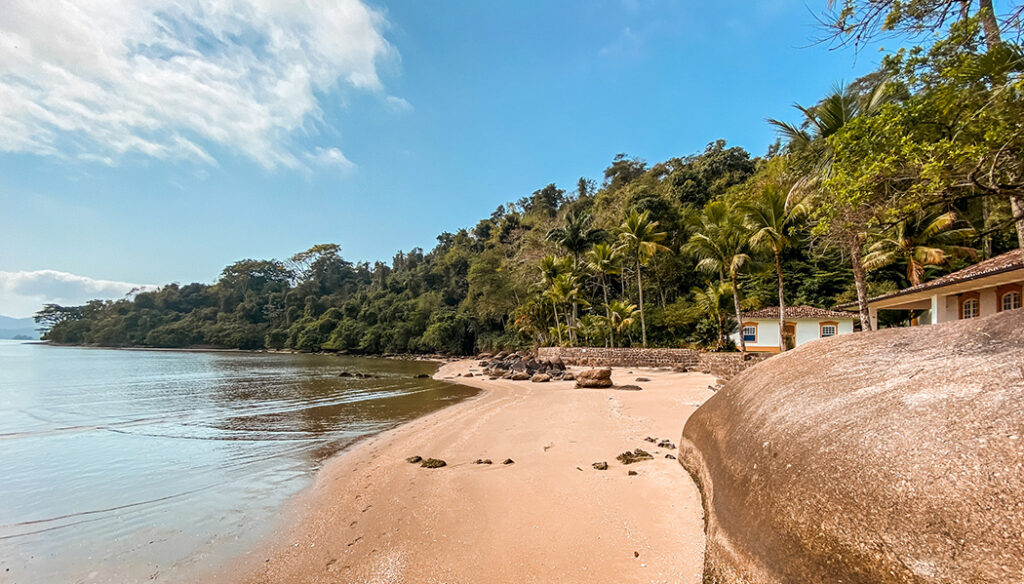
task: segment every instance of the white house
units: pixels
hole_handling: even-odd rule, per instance
[[[810,341],[853,332],[856,316],[848,312],[832,311],[809,306],[786,306],[785,311],[785,337],[789,348],[794,347]],[[742,334],[748,351],[755,352],[780,352],[779,323],[779,307],[769,307],[741,314],[742,320],[740,332],[730,335],[738,348],[740,344],[740,334]]]
[[[877,315],[879,310],[916,311],[916,317],[911,319],[911,325],[932,324],[991,315],[1006,310],[1021,308],[1024,289],[1024,256],[1019,248],[930,281],[893,293],[871,298],[868,302],[869,313],[873,326],[877,329]],[[857,310],[857,303],[850,303],[842,307]]]

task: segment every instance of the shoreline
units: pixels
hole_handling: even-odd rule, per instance
[[[100,350],[167,352],[206,353],[233,353],[256,354],[295,355],[305,355],[331,357],[344,357],[429,362],[442,364],[469,358],[464,356],[455,356],[436,354],[366,354],[324,351],[308,352],[289,349],[250,349],[207,347],[156,347],[134,346],[112,346],[60,343],[38,339],[25,340],[9,339],[0,339],[1,340],[17,341],[24,344],[58,347],[78,348]]]
[[[463,384],[481,391],[475,396],[359,442],[325,462],[310,486],[288,503],[271,535],[259,546],[203,579],[209,582],[269,583],[358,582],[700,582],[703,562],[703,513],[697,488],[676,460],[664,457],[677,452],[643,441],[647,435],[677,443],[687,417],[709,397],[713,376],[636,368],[614,368],[617,383],[633,383],[636,376],[646,379],[640,392],[573,388],[573,382],[530,383],[457,376],[476,368],[475,361],[461,360],[441,365],[433,379]],[[615,460],[618,453],[636,448],[648,450],[655,458],[626,467]],[[404,461],[411,456],[444,458],[445,468],[429,469]],[[591,463],[607,461],[609,470],[594,470]],[[472,463],[485,457],[494,461],[489,465]]]

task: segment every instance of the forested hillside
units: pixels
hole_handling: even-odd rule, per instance
[[[725,350],[739,310],[780,304],[829,307],[865,298],[920,282],[1020,245],[1024,232],[1024,105],[1019,10],[995,15],[989,3],[927,2],[858,2],[850,0],[831,22],[836,41],[863,43],[878,35],[923,35],[931,44],[886,55],[881,70],[790,112],[765,112],[781,135],[778,145],[755,155],[718,139],[703,151],[654,163],[619,154],[596,180],[581,178],[576,186],[550,184],[499,208],[472,227],[439,235],[434,250],[401,252],[388,263],[350,263],[336,244],[320,244],[285,260],[241,260],[225,268],[215,284],[172,284],[118,301],[94,301],[80,307],[47,306],[36,319],[49,328],[47,340],[113,346],[283,348],[311,351],[471,353],[478,350],[543,344],[698,346]]]

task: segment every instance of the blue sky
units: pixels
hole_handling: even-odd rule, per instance
[[[812,14],[825,3],[776,0],[710,3],[649,0],[496,2],[421,0],[382,2],[309,0],[304,4],[275,0],[239,4],[240,0],[159,0],[141,7],[129,0],[110,0],[109,6],[66,15],[55,0],[14,0],[9,16],[0,22],[0,150],[0,314],[24,316],[42,301],[76,302],[84,295],[115,295],[131,283],[214,281],[224,265],[241,258],[285,258],[318,242],[338,242],[349,260],[389,259],[398,249],[433,246],[437,234],[473,225],[498,205],[519,198],[552,181],[569,189],[581,175],[596,179],[619,151],[653,162],[696,152],[720,137],[760,155],[775,138],[764,117],[795,118],[792,102],[813,103],[838,81],[855,79],[878,64],[877,46],[856,54],[811,43],[821,33]]]

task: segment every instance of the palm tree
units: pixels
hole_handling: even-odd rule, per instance
[[[619,248],[610,245],[606,243],[597,243],[585,254],[585,259],[588,269],[597,274],[599,278],[603,293],[606,310],[606,317],[609,316],[607,309],[609,301],[608,282],[608,276],[621,274],[621,257]]]
[[[887,90],[887,83],[883,81],[876,85],[865,95],[858,94],[848,87],[838,86],[822,102],[811,108],[794,105],[803,115],[803,121],[799,126],[773,119],[768,120],[788,142],[789,150],[805,168],[805,172],[794,185],[790,196],[818,195],[819,187],[831,177],[835,152],[827,139],[838,132],[849,122],[858,117],[871,115],[890,100]],[[842,232],[835,234],[849,251],[858,297],[862,325],[867,330],[872,330],[867,305],[866,275],[862,258],[862,249],[866,236],[863,230],[853,226],[865,224],[861,217],[855,217],[865,210],[848,208],[843,210],[852,220],[834,222]]]
[[[632,209],[618,230],[619,238],[631,259],[635,260],[637,272],[637,282],[643,347],[647,346],[642,280],[641,269],[658,251],[669,251],[669,249],[660,243],[666,238],[667,233],[657,231],[658,221],[650,221],[650,213],[646,210],[640,213]]]
[[[542,345],[547,345],[547,331],[545,323],[548,317],[543,302],[532,299],[521,305],[517,306],[513,314],[514,318],[513,323],[516,329],[535,338]]]
[[[753,251],[770,251],[774,257],[774,264],[778,282],[779,324],[779,343],[780,351],[786,351],[785,334],[785,306],[783,273],[781,263],[781,253],[792,245],[790,234],[790,228],[794,221],[805,213],[805,207],[801,204],[790,205],[787,209],[787,195],[777,188],[767,186],[755,200],[742,206],[742,210],[746,215],[747,227],[752,231],[749,242]]]
[[[956,245],[977,234],[973,228],[952,229],[957,219],[956,214],[951,211],[934,216],[918,214],[897,223],[869,247],[869,252],[864,259],[864,267],[869,271],[906,261],[906,274],[911,286],[920,285],[926,267],[946,264],[951,257],[964,257],[977,258],[977,251],[970,247]]]
[[[636,304],[631,304],[621,300],[616,300],[607,305],[608,316],[606,320],[609,326],[612,349],[615,347],[615,332],[621,333],[635,322],[635,318],[637,314],[642,312],[638,310]]]
[[[587,212],[570,212],[566,215],[564,225],[550,230],[546,235],[546,239],[554,242],[564,248],[572,254],[574,268],[578,267],[580,254],[584,252],[591,246],[606,239],[608,233],[602,229],[595,229],[591,227],[593,220],[592,215]],[[578,304],[574,301],[572,307],[572,317],[574,321],[578,319]],[[575,328],[570,326],[570,336],[575,340]]]
[[[726,300],[731,296],[731,285],[727,282],[714,282],[708,281],[704,288],[693,288],[694,301],[692,306],[692,310],[695,316],[709,316],[715,320],[717,327],[716,351],[723,347],[725,338],[724,331],[724,324],[728,308]]]
[[[711,209],[717,223],[713,223],[706,218],[702,231],[696,231],[686,245],[686,249],[698,258],[697,269],[709,273],[728,274],[731,285],[737,323],[742,325],[738,285],[738,274],[751,259],[747,251],[749,239],[749,231],[744,222],[743,216],[735,209],[727,207],[729,212],[722,214],[719,209]],[[741,352],[746,352],[745,342],[741,333],[740,338]],[[713,202],[709,206],[725,203]]]
[[[551,300],[558,336],[559,345],[562,345],[561,330],[559,326],[557,303],[557,294],[552,294],[551,292],[557,279],[570,271],[569,258],[558,258],[548,255],[541,259],[539,266],[542,276],[542,286],[545,291],[544,295]]]
[[[574,263],[578,263],[579,256],[592,245],[604,241],[607,237],[607,232],[602,229],[595,229],[591,227],[593,220],[592,215],[587,212],[571,212],[566,215],[564,225],[550,230],[546,235],[546,239],[554,242],[571,253],[574,259]]]

